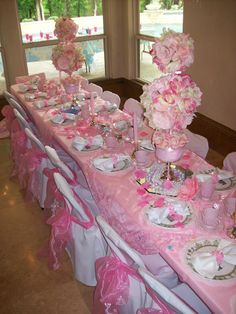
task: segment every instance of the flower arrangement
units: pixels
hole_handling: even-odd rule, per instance
[[[149,125],[156,130],[153,137],[153,143],[159,148],[164,149],[169,148],[176,149],[184,146],[187,142],[187,138],[183,131],[192,121],[197,107],[200,106],[202,93],[190,76],[180,73],[193,63],[193,41],[188,34],[178,33],[171,30],[164,31],[160,38],[157,38],[150,52],[156,65],[161,73],[159,77],[149,84],[143,87],[143,93],[140,98],[142,104],[146,110],[144,115],[149,121]]]
[[[157,38],[152,46],[150,53],[152,55],[153,61],[157,66],[159,70],[163,73],[173,73],[177,71],[183,71],[189,66],[193,63],[194,58],[193,53],[194,47],[192,38],[188,34],[180,33],[175,32],[171,30],[164,30],[160,38]]]
[[[170,147],[173,149],[178,149],[176,148],[183,147],[188,141],[187,136],[182,132],[175,132],[175,131],[170,133],[170,132],[163,130],[162,131],[156,132],[154,133],[153,138],[153,144],[154,142],[156,146],[162,149],[166,149]]]
[[[52,49],[52,61],[57,70],[66,72],[71,76],[72,72],[76,71],[81,68],[84,60],[84,58],[82,54],[80,46],[78,44],[70,43],[60,43]]]
[[[64,42],[73,41],[76,37],[77,32],[78,30],[78,26],[71,18],[67,17],[61,17],[56,20],[54,34],[59,40],[60,41]]]
[[[155,80],[148,85],[143,86],[144,91],[140,98],[142,104],[146,110],[144,115],[148,118],[150,127],[159,130],[169,130],[180,131],[187,127],[192,121],[196,108],[200,105],[202,93],[195,83],[189,75],[180,75],[170,74],[172,75],[164,76]]]

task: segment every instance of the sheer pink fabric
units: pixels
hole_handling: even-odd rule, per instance
[[[18,175],[19,181],[22,189],[24,189],[26,198],[33,201],[34,199],[39,200],[41,196],[41,182],[39,182],[37,171],[42,162],[43,158],[47,158],[46,154],[35,147],[34,147],[30,149],[29,149],[23,154],[19,164]]]
[[[47,221],[51,215],[51,209],[56,200],[60,204],[64,204],[64,199],[61,193],[59,192],[55,183],[54,176],[53,178],[54,173],[61,173],[59,169],[58,168],[54,168],[50,169],[51,168],[45,168],[43,172],[45,176],[47,176],[48,179],[47,184],[46,198],[44,204],[44,213],[45,221]]]
[[[94,224],[94,219],[90,211],[84,203],[79,198],[75,196],[77,201],[83,209],[89,220],[87,221],[82,221],[78,218],[71,214],[71,210],[66,204],[64,208],[58,207],[52,215],[47,221],[47,224],[51,225],[51,232],[46,254],[48,258],[48,262],[49,268],[55,270],[59,268],[60,264],[59,260],[68,242],[71,238],[71,224],[74,223],[78,224],[84,228],[87,229],[91,228]]]
[[[26,135],[24,131],[20,129],[19,131],[13,132],[11,134],[11,157],[13,161],[13,167],[11,175],[12,176],[18,175],[20,170],[20,164],[23,156],[27,149],[27,139]]]
[[[143,283],[142,279],[136,271],[136,270],[124,263],[118,258],[114,256],[107,256],[101,258],[96,261],[97,284],[94,297],[94,301],[93,314],[115,313],[119,313],[119,306],[126,304],[128,302],[129,294],[129,276],[130,276]],[[169,314],[173,313],[163,302],[159,300],[157,296],[153,293],[149,287],[146,287],[147,291],[152,297],[154,301],[158,304],[161,309],[160,313]]]
[[[12,124],[15,119],[15,116],[13,110],[10,105],[5,105],[1,111],[2,114],[5,118],[6,127],[9,132],[11,132],[11,130]]]

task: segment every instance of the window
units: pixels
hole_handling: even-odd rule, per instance
[[[139,58],[138,59],[139,65],[138,70],[139,68],[138,78],[145,81],[151,81],[156,78],[157,74],[157,70],[156,66],[152,64],[152,59],[149,52],[156,37],[160,36],[164,28],[173,30],[177,32],[183,32],[183,0],[139,0],[139,28],[137,37],[138,45]]]
[[[85,0],[81,1],[71,0],[18,0],[18,14],[19,14],[23,45],[24,45],[28,70],[28,74],[40,73],[43,69],[47,77],[54,77],[59,74],[54,67],[51,60],[51,53],[53,45],[57,44],[57,39],[54,35],[55,21],[59,16],[71,16],[74,21],[78,26],[76,42],[81,44],[85,59],[84,67],[77,72],[89,79],[101,77],[105,77],[105,58],[104,53],[105,39],[103,24],[103,13],[102,0]]]

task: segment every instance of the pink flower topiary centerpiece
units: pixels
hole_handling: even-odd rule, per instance
[[[159,77],[149,84],[143,87],[143,93],[141,96],[141,102],[145,109],[145,116],[148,120],[150,126],[156,130],[153,136],[153,143],[155,144],[157,156],[161,160],[169,162],[177,160],[181,157],[182,149],[188,141],[186,136],[183,131],[192,121],[197,108],[200,105],[202,93],[190,76],[186,74],[180,73],[193,62],[193,41],[188,35],[181,33],[176,33],[170,30],[163,32],[162,36],[155,41],[150,52],[153,58],[153,61],[157,66],[160,72]]]
[[[82,50],[79,44],[72,42],[75,40],[78,29],[77,25],[71,18],[65,17],[61,17],[56,21],[54,33],[58,38],[60,42],[53,48],[52,53],[52,61],[55,67],[59,72],[59,73],[64,72],[68,74],[71,78],[73,72],[77,71],[82,67],[84,60],[83,53],[82,55]],[[76,90],[76,88],[72,88],[70,81],[70,94],[73,89]],[[78,86],[78,82],[74,85]],[[61,77],[60,80],[61,82]]]

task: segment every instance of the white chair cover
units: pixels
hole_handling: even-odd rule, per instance
[[[89,208],[90,210],[93,214],[95,217],[99,212],[99,210],[89,189],[84,188],[80,183],[79,176],[81,175],[80,171],[73,172],[70,167],[67,166],[59,157],[55,149],[49,146],[45,146],[45,150],[47,154],[49,159],[54,166],[60,169],[64,176],[72,181],[76,179],[78,180],[77,184],[72,186],[71,187],[76,194],[80,197],[80,199],[84,201]],[[75,176],[76,174],[77,178]]]
[[[225,158],[223,162],[223,169],[231,171],[236,175],[236,152],[232,152],[228,154]]]
[[[99,229],[95,223],[90,229],[86,229],[79,225],[72,222],[72,238],[67,245],[66,250],[71,259],[74,270],[75,278],[85,284],[91,286],[96,286],[95,265],[95,261],[99,258],[105,256],[107,251],[107,247],[105,242]],[[73,192],[64,177],[58,173],[55,173],[54,176],[55,182],[59,191],[61,192],[64,197],[65,201],[70,209],[72,214],[81,217],[85,221],[89,220],[86,214],[74,196]]]
[[[86,179],[83,172],[79,166],[71,156],[62,148],[57,143],[53,143],[53,146],[57,153],[57,154],[61,161],[62,161],[67,165],[69,166],[71,170],[72,170],[76,173],[78,181],[78,183],[84,187],[85,189],[89,190],[89,187]]]
[[[23,130],[26,128],[31,129],[29,130],[33,131],[31,125],[21,114],[18,110],[14,108],[13,111],[15,115],[15,116],[18,121],[20,125]]]
[[[189,142],[187,143],[186,148],[192,151],[202,158],[205,159],[207,155],[209,148],[208,140],[204,137],[198,134],[195,134],[190,131],[187,129],[185,129],[185,133],[188,138]]]
[[[142,117],[144,112],[144,110],[142,106],[139,101],[136,100],[132,98],[130,98],[126,100],[124,104],[124,111],[129,113],[132,114],[135,112],[137,115],[137,117]]]
[[[116,232],[101,216],[97,216],[96,219],[99,226],[100,227],[109,246],[112,251],[123,263],[136,268],[137,266],[146,269],[146,266],[140,255],[127,244]],[[145,306],[152,307],[158,306],[154,304],[150,296],[146,293],[146,289],[144,284],[131,276],[129,276],[130,285],[129,292],[129,296],[128,303],[123,305],[119,307],[120,313],[136,313],[137,309]],[[156,255],[156,262],[158,265],[160,256]],[[161,259],[161,263],[164,264],[163,259]],[[160,273],[157,277],[161,276]],[[166,267],[168,265],[165,263]]]
[[[116,104],[118,108],[119,108],[121,100],[119,96],[116,94],[110,91],[103,91],[103,94],[102,92],[101,98],[112,103],[112,104]]]
[[[43,152],[45,152],[45,149],[43,144],[33,133],[30,129],[26,127],[25,130],[25,132],[31,143],[31,145],[36,147]]]
[[[3,91],[3,94],[8,103],[10,102],[10,99],[15,99],[13,100],[17,101],[16,97],[7,91]]]
[[[91,83],[90,83],[87,88],[88,91],[91,92],[96,92],[97,94],[97,96],[101,96],[103,92],[103,91],[102,87],[98,86],[97,84]]]
[[[9,100],[9,104],[10,104],[12,108],[18,110],[25,120],[28,120],[28,116],[27,114],[20,104],[15,99],[11,98]]]
[[[188,314],[200,313],[203,314],[209,314],[211,313],[207,307],[200,299],[187,285],[183,283],[172,289],[171,290],[166,287],[153,276],[150,272],[145,269],[140,267],[138,270],[139,274],[141,275],[143,279],[150,287],[160,297],[172,308],[177,312],[175,313]]]
[[[48,180],[47,176],[45,176],[43,172],[45,168],[52,168],[52,165],[49,159],[48,159],[45,154],[45,158],[42,159],[41,162],[34,173],[33,174],[33,180],[31,190],[30,192],[34,195],[35,198],[37,198],[41,208],[44,208],[44,203],[46,198],[47,188],[47,184]],[[45,153],[45,149],[43,144],[42,143],[32,132],[29,128],[25,128],[25,132],[30,142],[32,147],[36,147],[37,149],[43,153]],[[39,187],[41,192],[39,196],[36,192],[33,187]]]

